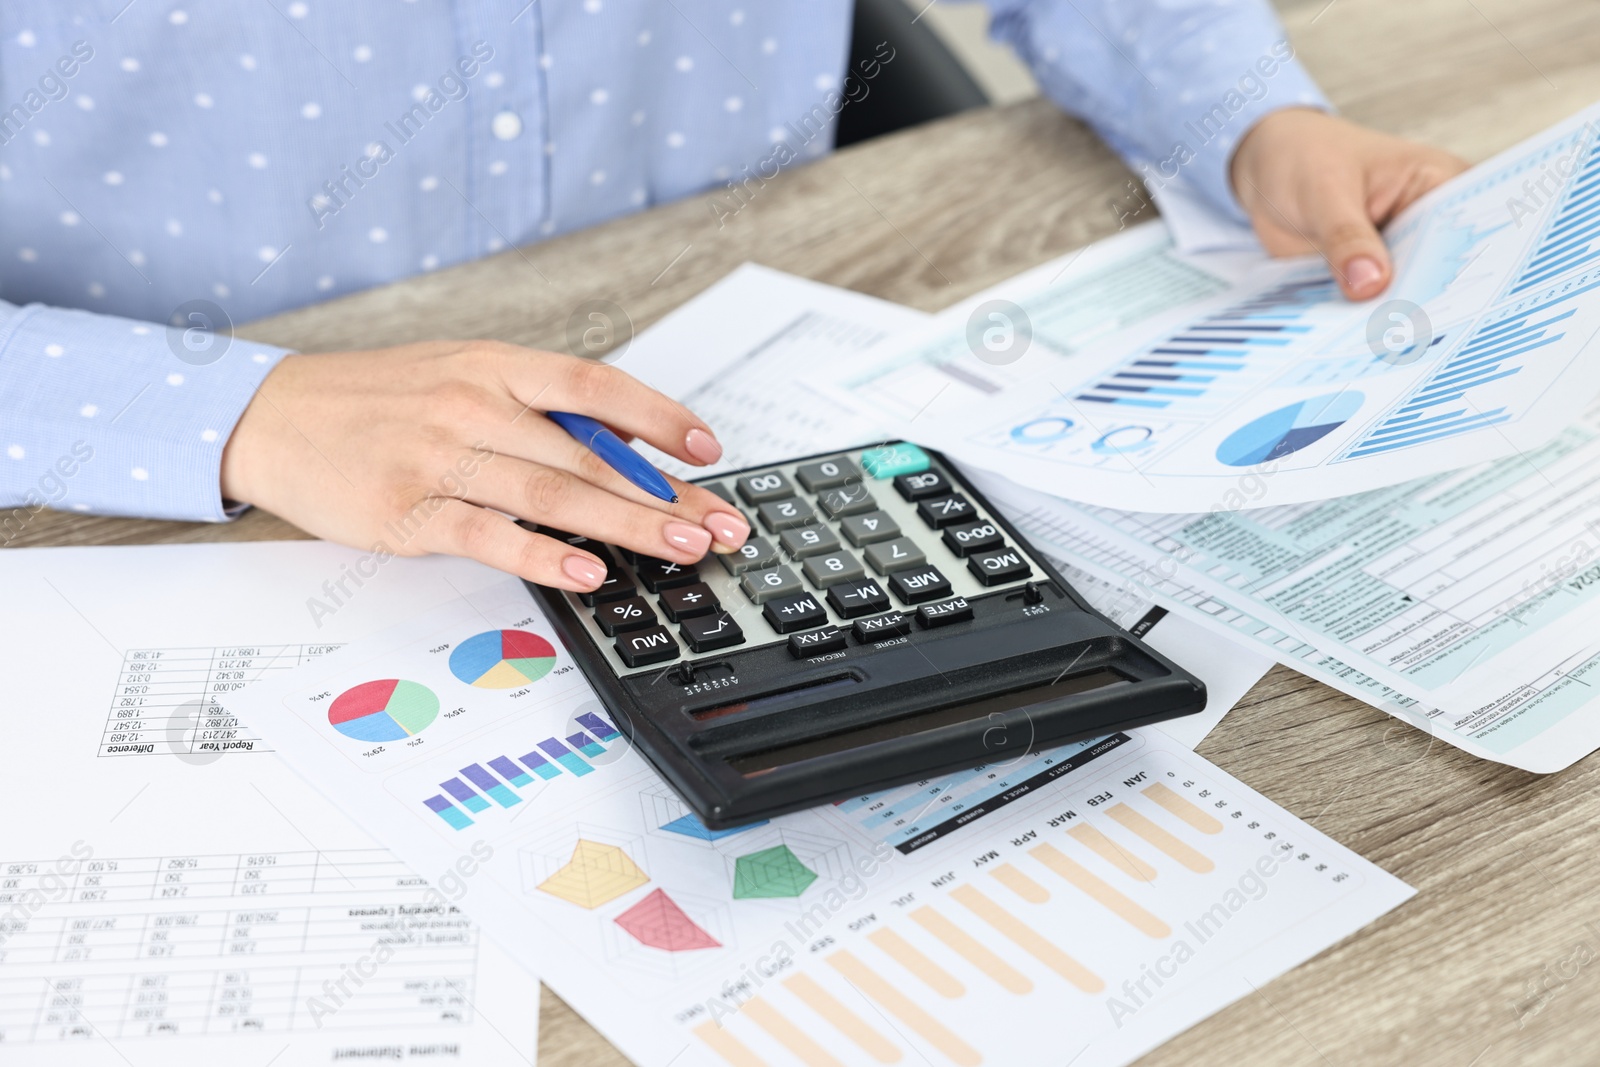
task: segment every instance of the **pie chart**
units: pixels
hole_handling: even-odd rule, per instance
[[[1247,467],[1288,456],[1314,443],[1335,430],[1356,414],[1365,399],[1360,392],[1348,390],[1307,399],[1257,418],[1234,431],[1217,446],[1216,455],[1219,461],[1229,466]]]
[[[433,722],[440,709],[440,701],[433,691],[414,681],[386,679],[363,683],[340,694],[334,701],[328,713],[329,722],[344,735],[363,742],[395,741],[417,734]]]
[[[504,629],[480,633],[462,642],[450,655],[449,666],[452,673],[461,681],[480,688],[497,689],[515,688],[537,681],[550,672],[556,661],[556,653],[549,641],[539,635],[513,629]]]

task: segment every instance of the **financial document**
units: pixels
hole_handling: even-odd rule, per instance
[[[460,905],[630,1057],[645,1066],[798,1067],[906,1062],[937,1064],[1122,1064],[1372,921],[1410,896],[1410,889],[1152,728],[1066,746],[732,830],[708,830],[629,746],[518,581],[478,591],[230,696],[227,707],[263,734],[315,787],[419,871],[436,869],[464,851],[493,853],[467,885]],[[514,678],[482,660],[480,647],[518,648]],[[410,724],[403,738],[381,730],[395,716]]]
[[[532,1065],[536,1051],[538,981],[486,937],[459,907],[463,887],[482,858],[468,850],[426,870],[409,867],[312,790],[223,704],[243,686],[311,661],[410,612],[459,597],[453,586],[472,589],[474,565],[445,560],[394,560],[358,590],[318,627],[305,603],[359,564],[361,553],[314,542],[14,550],[0,553],[0,587],[7,591],[0,646],[10,711],[0,770],[11,806],[0,842],[0,1060],[8,1065],[267,1064],[289,1067],[348,1059],[414,1064]]]
[[[1230,510],[1328,499],[1533,450],[1578,416],[1600,387],[1600,358],[1591,350],[1600,315],[1600,148],[1592,108],[1435,189],[1401,214],[1385,231],[1395,261],[1395,281],[1380,298],[1359,305],[1345,302],[1321,259],[1270,261],[1263,255],[1188,256],[1177,253],[1157,223],[1090,246],[954,306],[912,336],[892,340],[888,357],[840,363],[827,387],[859,408],[897,416],[894,431],[1037,490],[1100,506],[1147,512]]]

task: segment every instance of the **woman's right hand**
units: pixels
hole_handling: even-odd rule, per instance
[[[708,491],[671,478],[680,502],[666,504],[632,485],[542,413],[549,410],[583,413],[693,465],[713,464],[723,453],[710,428],[681,405],[612,367],[494,341],[424,342],[387,349],[285,357],[267,377],[233,431],[222,457],[222,496],[262,507],[323,538],[404,556],[438,552],[468,557],[542,585],[577,591],[593,590],[604,579],[605,569],[595,555],[523,529],[498,511],[679,563],[699,560],[709,549],[729,553],[744,544],[750,527],[735,509]]]

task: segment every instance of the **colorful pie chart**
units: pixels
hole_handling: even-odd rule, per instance
[[[334,701],[328,713],[329,722],[344,735],[363,742],[395,741],[417,734],[434,721],[440,709],[440,701],[433,691],[414,681],[386,679],[363,683],[340,694]]]
[[[1357,413],[1365,399],[1360,392],[1348,390],[1315,397],[1284,407],[1251,421],[1233,432],[1218,445],[1216,455],[1219,461],[1229,466],[1247,467],[1282,458],[1313,444],[1338,428]]]
[[[538,635],[519,630],[507,629],[480,633],[462,642],[450,655],[449,666],[453,674],[461,681],[480,688],[507,689],[525,685],[542,679],[555,665],[556,653],[549,641]]]

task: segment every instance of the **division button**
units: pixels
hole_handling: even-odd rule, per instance
[[[827,602],[842,618],[850,619],[887,610],[891,606],[888,594],[874,581],[868,579],[836,585],[830,588],[826,595]]]
[[[647,629],[627,632],[619,636],[614,646],[619,656],[628,667],[636,667],[676,659],[679,654],[679,646],[673,636],[664,626],[654,626]]]
[[[956,622],[973,620],[975,610],[965,597],[957,597],[949,600],[923,605],[917,609],[918,622],[925,628],[934,628]]]
[[[637,576],[648,591],[657,593],[664,589],[682,585],[691,584],[700,580],[696,565],[673,562],[651,557],[639,556],[634,565]]]
[[[763,608],[763,613],[777,633],[790,633],[797,630],[813,628],[828,621],[827,613],[814,594],[808,592],[798,595],[768,600]]]
[[[686,619],[711,613],[718,607],[718,601],[708,586],[702,582],[690,585],[667,589],[660,594],[660,603],[665,616],[673,622],[681,622]]]
[[[978,551],[996,548],[1003,544],[1003,536],[994,523],[986,519],[945,527],[942,537],[946,545],[958,556],[966,556]]]
[[[783,499],[794,495],[793,487],[785,475],[777,471],[743,476],[736,481],[738,495],[750,505],[758,505],[765,502]]]
[[[823,555],[810,557],[803,562],[802,570],[806,579],[819,588],[825,588],[840,582],[864,578],[865,572],[860,562],[847,552],[842,551]]]
[[[727,613],[720,611],[713,614],[686,619],[680,627],[681,632],[693,653],[702,653],[741,644],[745,639],[741,629]]]
[[[778,566],[769,569],[748,572],[741,578],[741,586],[748,597],[756,604],[763,604],[767,601],[777,597],[800,593],[803,587],[799,579],[789,567]]]
[[[859,547],[899,537],[901,532],[899,527],[894,520],[887,512],[879,510],[862,515],[849,516],[841,521],[840,526],[846,536],[855,546]]]
[[[949,494],[954,492],[955,487],[945,475],[938,471],[928,470],[919,473],[905,474],[895,477],[893,483],[897,491],[903,499],[914,502],[925,498]]]
[[[762,524],[770,531],[775,533],[818,522],[815,511],[810,504],[798,497],[761,504],[757,510]]]
[[[657,625],[657,618],[654,610],[644,598],[635,596],[627,599],[603,603],[596,608],[594,619],[606,636],[615,636],[626,631]]]
[[[968,500],[958,493],[943,497],[926,499],[918,503],[918,514],[929,527],[938,529],[971,519],[975,514],[975,508]]]
[[[968,568],[983,585],[992,586],[1029,577],[1032,570],[1016,548],[1005,548],[1000,550],[969,556],[967,562]]]
[[[931,459],[925,451],[913,444],[903,442],[895,445],[866,450],[861,455],[862,465],[874,479],[887,479],[902,474],[923,471],[930,467]]]
[[[860,470],[853,461],[842,456],[802,465],[796,469],[796,476],[806,490],[815,493],[851,482],[859,482],[862,477]]]
[[[793,558],[800,559],[813,555],[836,550],[840,547],[839,539],[832,529],[824,525],[810,525],[785,531],[780,538],[780,544],[786,554]]]
[[[912,618],[909,614],[893,613],[858,619],[854,624],[853,630],[856,638],[861,643],[868,644],[908,635],[911,629]]]
[[[897,572],[889,577],[889,583],[896,596],[905,604],[918,604],[948,596],[952,590],[951,584],[936,567],[928,564],[914,569]]]
[[[864,485],[859,482],[824,491],[818,495],[818,506],[830,518],[836,519],[844,516],[858,514],[874,510],[877,506],[876,502]]]
[[[903,537],[899,537],[892,540],[872,545],[865,550],[865,557],[869,565],[880,575],[886,575],[894,571],[920,565],[925,562],[925,555],[913,540]]]
[[[834,627],[824,627],[790,635],[788,645],[789,649],[794,658],[801,659],[841,651],[847,647],[846,633]]]
[[[737,551],[717,556],[729,573],[737,576],[751,570],[768,568],[778,563],[778,555],[776,549],[764,538],[756,536],[749,538]]]

